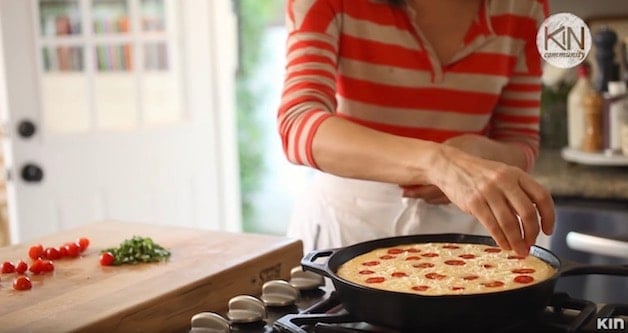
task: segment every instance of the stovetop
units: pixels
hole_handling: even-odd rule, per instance
[[[336,292],[329,288],[320,288],[312,290],[299,292],[299,296],[294,305],[279,307],[266,307],[266,316],[264,320],[259,322],[246,324],[230,323],[230,332],[249,333],[330,333],[334,332],[347,333],[355,332],[368,333],[407,333],[372,325],[355,319],[344,309]],[[514,323],[508,327],[501,327],[487,333],[552,332],[628,332],[628,304],[618,304],[600,305],[589,301],[573,299],[564,293],[558,293],[553,295],[550,303],[543,313],[532,320]],[[424,330],[420,332],[430,332]]]
[[[628,305],[612,305],[600,306],[588,301],[572,299],[566,294],[558,293],[553,296],[549,306],[539,317],[529,321],[514,323],[510,326],[498,328],[491,332],[499,333],[540,332],[598,332],[615,327],[613,320],[605,320],[601,330],[596,327],[597,318],[610,318],[617,317],[626,322],[625,316],[628,315]],[[297,313],[283,313],[272,311],[264,331],[237,331],[246,333],[261,332],[309,333],[356,332],[403,333],[398,331],[371,325],[355,319],[345,310],[335,292],[326,295],[312,306]],[[280,315],[275,318],[271,315]]]

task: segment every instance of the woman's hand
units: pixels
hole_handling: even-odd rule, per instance
[[[534,244],[541,228],[548,236],[553,231],[554,219],[554,205],[550,194],[528,174],[519,168],[502,163],[476,157],[464,152],[459,149],[442,145],[440,151],[428,175],[432,183],[440,189],[451,201],[464,211],[476,217],[486,228],[501,248],[514,250],[521,255],[528,255],[530,246]]]
[[[513,149],[502,143],[494,141],[484,136],[473,134],[465,134],[459,136],[453,137],[443,142],[443,144],[457,148],[469,154],[482,158],[491,159],[517,166],[524,161],[524,158],[517,149]],[[452,202],[449,199],[437,186],[431,185],[408,185],[402,186],[403,192],[402,196],[412,198],[421,199],[430,204],[448,204]]]

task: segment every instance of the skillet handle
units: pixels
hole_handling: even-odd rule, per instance
[[[592,274],[603,275],[607,275],[628,276],[628,265],[588,265],[579,263],[572,261],[567,260],[563,260],[561,269],[560,270],[560,277],[571,276]]]
[[[331,273],[328,266],[326,261],[324,264],[314,262],[319,258],[330,257],[338,251],[335,249],[331,249],[329,250],[315,250],[308,253],[301,261],[302,266],[305,271],[311,271],[327,277],[331,277]]]

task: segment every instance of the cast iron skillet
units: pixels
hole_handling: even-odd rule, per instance
[[[534,316],[545,308],[554,292],[554,288],[558,278],[562,276],[589,274],[621,275],[628,276],[628,265],[608,266],[594,266],[562,261],[549,250],[536,246],[531,247],[530,254],[539,258],[556,268],[556,273],[547,280],[521,288],[484,294],[428,296],[382,290],[359,285],[348,281],[335,274],[342,264],[359,255],[378,248],[396,246],[406,244],[435,242],[456,243],[474,243],[495,246],[495,242],[490,237],[464,234],[427,234],[386,238],[356,244],[344,248],[312,251],[301,260],[304,270],[312,271],[330,278],[345,308],[359,320],[399,330],[414,332],[421,328],[443,330],[484,331],[513,324]],[[316,259],[329,257],[326,263],[317,263]]]

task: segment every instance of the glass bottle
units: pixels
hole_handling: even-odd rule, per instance
[[[581,150],[585,129],[585,113],[584,97],[595,91],[590,76],[590,66],[586,63],[585,63],[578,67],[578,79],[569,93],[567,99],[567,122],[568,144],[569,148]]]

